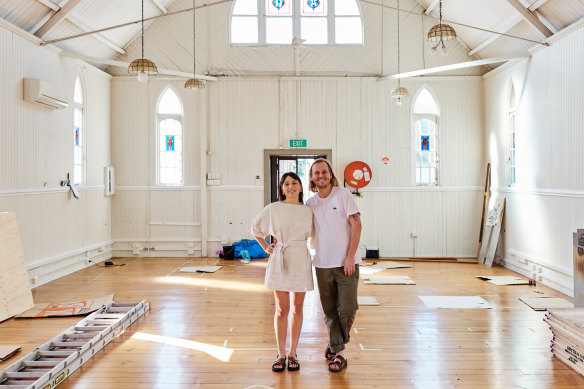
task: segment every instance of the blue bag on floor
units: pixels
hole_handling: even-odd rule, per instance
[[[241,251],[246,250],[249,254],[250,258],[265,258],[266,254],[260,244],[255,240],[244,239],[237,242],[233,243],[234,253],[234,258],[242,258]]]

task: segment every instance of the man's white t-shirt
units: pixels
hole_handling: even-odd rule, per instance
[[[342,266],[347,255],[350,241],[351,226],[348,219],[350,215],[359,213],[357,205],[351,194],[347,189],[339,187],[333,187],[331,193],[325,198],[320,198],[318,194],[310,198],[306,203],[312,210],[314,215],[315,233],[314,241],[312,245],[315,249],[316,253],[313,259],[313,266],[320,268],[333,268]],[[355,254],[355,265],[363,262],[358,248]]]

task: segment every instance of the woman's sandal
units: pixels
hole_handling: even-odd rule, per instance
[[[330,349],[330,345],[331,344],[327,345],[325,352],[325,358],[328,360],[333,360],[336,354],[331,351]]]
[[[286,358],[284,357],[280,357],[279,354],[274,362],[273,361],[272,367],[272,371],[276,372],[280,372],[284,371],[286,364]]]
[[[347,365],[347,361],[343,356],[339,355],[335,355],[335,356],[332,361],[332,362],[329,363],[329,371],[334,372],[339,372],[343,370]],[[332,367],[334,366],[338,367],[336,368]]]
[[[300,364],[297,358],[297,355],[293,356],[288,356],[288,358],[287,367],[288,371],[296,371],[300,369]]]

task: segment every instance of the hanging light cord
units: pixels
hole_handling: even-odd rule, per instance
[[[193,77],[195,77],[197,73],[196,71],[197,67],[197,53],[195,49],[196,47],[196,41],[197,21],[195,7],[195,0],[193,0]]]
[[[398,74],[400,74],[400,15],[399,8],[400,8],[399,4],[399,0],[397,0],[397,9],[398,7],[397,16],[397,50],[398,70]],[[398,88],[402,87],[401,86],[401,83],[399,77],[398,79]]]
[[[141,38],[142,44],[141,42],[142,48],[142,58],[144,58],[144,0],[142,0],[142,13],[141,32]]]

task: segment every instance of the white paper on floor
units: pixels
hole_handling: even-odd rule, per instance
[[[552,297],[520,297],[519,299],[533,309],[537,311],[543,311],[549,308],[574,308],[574,304],[562,298]]]
[[[410,285],[415,285],[415,282],[407,276],[365,276],[362,277],[364,284],[389,284]]]
[[[203,272],[212,273],[222,268],[222,266],[195,266],[191,267],[184,267],[179,270],[181,272]]]
[[[373,305],[375,306],[380,305],[376,298],[373,296],[358,296],[358,305],[360,306],[369,305]]]
[[[374,268],[371,266],[361,267],[360,265],[359,270],[360,275],[369,275],[374,274],[382,271],[386,269],[381,268]]]
[[[475,277],[499,286],[504,285],[529,285],[529,281],[518,277],[512,276],[477,276]]]
[[[492,307],[481,296],[419,296],[426,306],[432,308],[448,308],[471,309],[491,309]]]

